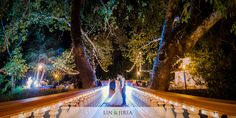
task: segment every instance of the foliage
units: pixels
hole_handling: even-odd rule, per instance
[[[1,85],[4,81],[4,77],[1,73],[0,75],[0,83]]]
[[[59,70],[64,73],[68,73],[72,71],[74,71],[72,70],[76,67],[75,66],[73,55],[72,55],[70,50],[65,50],[62,54],[62,55],[57,57],[53,60],[51,60],[53,68],[52,72],[54,73],[58,73],[56,72],[59,71]]]
[[[56,43],[55,38],[57,40],[60,39],[62,33],[67,30],[68,32],[70,29],[69,23],[70,19],[70,8],[71,0],[65,0],[61,2],[54,1],[50,1],[36,0],[35,1],[27,0],[23,1],[19,0],[14,0],[10,2],[3,2],[6,4],[0,4],[1,10],[3,7],[4,11],[0,18],[1,22],[0,37],[0,53],[5,53],[6,51],[8,55],[5,55],[3,59],[8,58],[9,61],[5,64],[3,68],[6,72],[4,74],[4,80],[2,92],[6,92],[11,84],[9,80],[9,76],[11,76],[15,79],[19,79],[23,78],[28,69],[34,69],[38,62],[37,62],[41,57],[45,58],[52,57],[48,55],[53,52],[47,48],[53,46],[49,41]],[[22,46],[24,53],[20,53],[19,50]],[[50,65],[47,69],[51,69]],[[28,43],[29,45],[24,46]],[[28,65],[25,64],[28,63]]]
[[[92,45],[85,36],[83,36],[85,45],[86,46],[87,58],[89,58],[91,64],[96,65],[94,66],[100,65],[103,69],[107,70],[108,66],[112,64],[112,53],[113,51],[112,38],[115,34],[115,30],[118,28],[116,22],[116,18],[113,13],[113,11],[117,9],[117,5],[120,3],[116,0],[111,0],[106,3],[100,2],[90,3],[91,1],[85,1],[85,6],[82,13],[81,18],[82,26],[85,31],[88,31],[84,34],[82,35],[87,35],[95,46],[95,47],[90,46]],[[90,4],[95,5],[93,9]],[[100,64],[94,64],[92,63],[97,63],[96,62]],[[89,2],[90,6],[86,6],[89,4]],[[92,51],[96,51],[95,53]]]
[[[14,88],[12,94],[22,94],[24,90],[25,89],[21,86],[16,86],[18,87]]]
[[[113,48],[111,40],[107,39],[99,39],[95,40],[95,41],[97,45],[98,53],[98,55],[97,53],[98,58],[101,63],[101,64],[105,69],[109,68],[107,67],[112,64],[112,54],[114,49]]]
[[[146,62],[145,61],[149,63],[153,63],[153,60],[156,54],[157,50],[156,51],[157,46],[157,42],[152,43],[149,45],[148,45],[151,41],[149,40],[153,38],[148,36],[151,36],[151,33],[150,35],[148,34],[143,34],[139,33],[141,34],[137,35],[134,34],[132,38],[134,38],[129,42],[128,43],[128,49],[122,54],[125,56],[129,58],[131,62],[135,62],[139,54],[140,51],[143,57],[145,57],[142,63]],[[148,37],[145,37],[146,36]]]
[[[70,14],[68,9],[70,4],[69,3],[71,2],[66,1],[62,2],[50,1],[41,1],[41,0],[30,2],[32,1],[27,1],[26,3],[18,0],[14,0],[14,1],[11,8],[9,8],[9,13],[4,16],[5,19],[1,19],[1,21],[5,20],[4,24],[2,21],[2,30],[4,43],[0,43],[5,45],[6,49],[8,48],[6,47],[13,46],[10,48],[14,50],[14,48],[20,46],[22,42],[24,42],[28,39],[30,34],[40,32],[42,32],[46,26],[51,33],[54,29],[58,29],[64,31],[64,30],[68,30],[70,29],[68,25],[67,24],[70,19],[66,17]],[[31,29],[36,29],[34,30]],[[34,31],[36,30],[37,32]]]
[[[22,57],[22,53],[20,51],[21,49],[19,48],[17,48],[13,51],[12,56],[5,65],[2,69],[3,70],[4,70],[5,75],[1,75],[0,78],[1,81],[0,84],[4,85],[1,89],[0,93],[6,93],[10,86],[13,87],[15,80],[16,79],[20,80],[21,79],[25,76],[25,74],[28,70],[29,68],[25,61]],[[11,81],[9,77],[9,75],[11,77]]]
[[[71,30],[67,23],[70,21],[69,15],[70,13],[69,5],[70,7],[70,0],[62,2],[50,1],[44,1],[40,0],[32,1],[28,0],[26,1],[14,0],[8,8],[8,12],[1,18],[2,24],[1,34],[2,36],[3,42],[1,46],[4,49],[0,51],[7,51],[11,58],[13,51],[20,47],[23,43],[30,42],[39,42],[38,44],[46,39],[46,33],[55,32],[59,30],[62,31],[67,30]],[[45,53],[45,45],[39,46],[43,49],[35,49],[37,44],[30,45],[25,48],[28,48],[28,55],[25,56],[28,63],[38,63],[34,61],[39,59],[41,53]],[[35,64],[30,64],[31,67],[36,65]],[[34,40],[32,41],[32,39],[36,39]]]
[[[102,17],[103,18],[104,26],[103,24],[105,32],[108,28],[114,27],[114,26],[116,23],[115,19],[117,19],[111,15],[113,15],[113,11],[118,8],[117,7],[117,5],[120,3],[116,0],[111,0],[106,3],[107,4],[102,3],[101,7],[97,10],[98,15]]]
[[[10,84],[11,84],[9,80],[7,80],[5,75],[0,74],[0,86],[1,84],[0,90],[0,94],[4,94],[10,86]]]
[[[16,48],[13,52],[12,55],[13,53],[13,57],[9,59],[9,60],[3,68],[6,71],[7,75],[16,77],[16,79],[22,79],[29,68],[25,62],[25,61],[22,57],[22,53],[20,52],[20,48]]]
[[[192,2],[188,1],[184,3],[182,12],[180,18],[181,16],[181,23],[188,23],[188,19],[189,21],[191,14],[191,10],[190,12],[191,8],[191,3]]]
[[[61,81],[63,76],[63,72],[62,74],[60,70],[54,70],[52,73],[54,80],[57,82]]]
[[[208,93],[209,97],[225,98],[229,99],[232,94],[233,96],[233,92],[236,87],[234,83],[235,83],[235,79],[236,75],[232,72],[235,67],[231,64],[235,63],[232,59],[225,54],[224,50],[220,49],[211,50],[209,47],[209,42],[206,42],[202,41],[201,43],[206,46],[204,47],[206,48],[197,49],[196,51],[196,49],[191,53],[186,55],[186,56],[191,57],[191,62],[188,68],[194,76],[201,76],[206,82],[209,89],[208,88]]]
[[[142,51],[144,56],[145,56],[144,61],[149,61],[147,62],[152,63],[156,53],[156,49],[157,44],[156,42],[142,48],[142,46],[147,44],[152,41],[160,35],[160,30],[164,16],[165,7],[166,7],[165,1],[155,1],[147,0],[149,1],[139,0],[133,4],[129,1],[120,0],[122,1],[111,0],[106,3],[91,3],[90,6],[94,5],[94,9],[85,7],[82,13],[81,19],[82,21],[82,27],[87,31],[88,35],[92,38],[94,43],[98,46],[95,47],[97,48],[99,61],[101,61],[101,65],[105,68],[112,64],[112,55],[113,50],[120,50],[124,53],[122,55],[129,58],[133,63],[139,51]],[[92,48],[88,46],[88,41],[86,45],[89,57],[91,62],[93,55]],[[116,43],[119,47],[116,49],[112,49],[114,46]],[[101,43],[102,40],[106,40],[104,41],[108,43]],[[89,5],[89,1],[84,4]],[[155,4],[160,4],[157,8]],[[115,43],[111,47],[113,41]],[[130,41],[128,37],[131,37]]]
[[[13,94],[1,94],[0,97],[0,102],[7,101],[16,100],[28,98],[33,97],[43,96],[47,95],[60,93],[62,92],[66,92],[69,90],[65,89],[24,89],[23,91],[21,87],[17,87],[17,91],[20,91]]]
[[[6,84],[5,82],[3,88],[1,88],[0,93],[3,94],[7,93],[9,88],[11,87],[11,81],[7,80]]]
[[[236,21],[232,26],[232,27],[230,31],[232,33],[235,35],[236,35]]]
[[[127,11],[127,16],[125,22],[132,22],[128,24],[131,26],[131,31],[129,31],[129,35],[131,38],[129,42],[128,41],[128,46],[127,50],[123,53],[123,56],[127,57],[133,62],[135,62],[138,53],[139,53],[140,50],[144,56],[145,55],[146,58],[144,58],[146,62],[152,63],[156,53],[157,42],[155,42],[147,46],[144,46],[150,43],[151,42],[155,39],[159,38],[161,33],[160,28],[161,30],[162,23],[164,19],[164,14],[166,6],[165,1],[140,1],[135,5],[128,5],[128,7],[123,11]],[[158,4],[158,8],[156,5],[154,4]]]

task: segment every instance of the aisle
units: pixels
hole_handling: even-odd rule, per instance
[[[128,86],[127,85],[126,94],[126,105],[122,105],[114,106],[109,105],[110,98],[109,100],[108,95],[108,88],[106,88],[104,92],[102,92],[103,95],[101,103],[95,107],[78,107],[70,108],[69,113],[70,111],[69,116],[75,118],[77,118],[74,116],[79,116],[82,118],[145,118],[147,117],[152,118],[152,116],[158,116],[157,112],[153,109],[147,105],[140,101],[138,101],[137,96],[134,96],[132,87]]]
[[[98,107],[150,107],[144,103],[143,104],[140,100],[139,103],[142,103],[138,105],[136,104],[137,102],[132,94],[133,94],[132,91],[132,87],[128,86],[126,88],[126,105],[113,106],[109,105],[109,98],[107,97],[101,105],[97,106]],[[108,94],[105,94],[105,96],[108,96]],[[108,93],[108,90],[105,92]]]
[[[106,102],[110,98],[107,98],[104,103],[100,106],[96,107],[97,108],[94,115],[90,118],[95,118],[99,117],[104,118],[136,118],[146,118],[148,111],[145,110],[146,107],[147,109],[147,105],[138,106],[134,100],[129,96],[127,96],[126,102],[128,103],[125,105],[114,106],[108,105],[110,104]]]

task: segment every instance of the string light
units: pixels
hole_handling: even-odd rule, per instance
[[[58,64],[57,63],[56,68],[57,68],[66,73],[70,75],[75,75],[79,74],[79,71],[71,69],[62,65]],[[55,61],[49,59],[49,60],[51,63],[55,63]]]
[[[70,75],[75,75],[79,74],[79,71],[75,70],[72,69],[64,66],[59,63],[56,65],[56,69],[57,68],[64,72],[65,73],[69,74]],[[69,54],[66,58],[67,59],[69,59],[71,56],[74,49],[72,46],[70,53]],[[53,60],[49,59],[49,62],[53,63],[57,63]]]
[[[139,70],[139,74],[142,70],[142,58],[141,54],[143,53],[139,52],[138,56],[137,56],[133,65],[129,70],[126,70],[126,72],[131,72],[134,68],[136,64],[137,68],[139,68],[138,72]],[[137,66],[138,61],[139,63]]]
[[[109,72],[109,70],[105,69],[101,64],[101,63],[98,59],[96,54],[95,53],[95,58],[103,71],[105,72]]]
[[[132,67],[128,70],[125,71],[127,72],[131,72],[135,66],[136,63],[134,63]]]
[[[131,72],[134,68],[136,64],[137,66],[138,61],[139,62],[139,66],[138,64],[139,68],[139,72],[150,72],[150,70],[142,70],[142,54],[141,56],[142,52],[140,51],[138,56],[136,57],[135,61],[132,66],[129,70],[126,70],[126,72]],[[157,38],[159,39],[155,39],[149,42],[145,45],[140,48],[141,49],[142,49],[147,46],[154,42],[157,42],[161,40],[161,38]]]
[[[159,39],[155,39],[149,42],[145,45],[141,47],[142,49],[147,46],[153,43],[154,42],[162,41],[161,40],[161,38],[157,38]]]
[[[132,67],[128,70],[125,71],[127,72],[131,72],[134,68],[138,60],[138,56],[135,60],[135,62],[134,62]]]
[[[94,70],[94,73],[96,71],[95,58],[95,50],[93,48],[92,53],[93,51],[92,62],[92,66]]]
[[[99,65],[104,72],[109,72],[109,70],[108,70],[103,67],[96,54],[97,54],[98,51],[97,50],[94,43],[93,43],[85,32],[81,29],[81,32],[85,38],[83,39],[86,39],[93,48],[93,49],[95,53],[94,54],[95,58],[97,61]]]

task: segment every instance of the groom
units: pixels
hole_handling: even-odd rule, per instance
[[[120,74],[119,73],[117,78],[120,80],[121,92],[123,101],[122,105],[126,105],[126,94],[125,90],[126,92],[125,78]]]
[[[116,86],[115,79],[111,79],[113,80],[109,80],[109,97],[110,97],[114,94]]]

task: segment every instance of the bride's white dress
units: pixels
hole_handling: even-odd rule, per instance
[[[111,98],[110,99],[110,100],[109,104],[112,105],[122,105],[123,101],[122,99],[122,95],[120,89],[120,82],[116,80],[116,85],[115,92]]]

